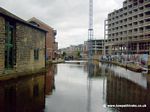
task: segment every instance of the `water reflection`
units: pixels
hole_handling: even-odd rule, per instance
[[[48,95],[51,95],[53,90],[55,89],[55,76],[53,75],[57,74],[57,66],[56,65],[52,65],[48,68],[45,79],[45,85],[46,83],[45,87],[45,91],[46,93],[44,94]]]
[[[102,64],[98,62],[93,63],[69,64],[60,64],[51,66],[47,71],[47,73],[40,74],[36,74],[34,77],[32,76],[20,79],[15,79],[7,81],[0,82],[0,112],[60,112],[128,112],[148,112],[149,107],[150,103],[150,76],[145,74],[135,73],[119,67],[108,64]],[[110,105],[117,105],[124,105],[128,104],[135,105],[147,105],[147,108],[114,108],[107,107]]]
[[[135,106],[148,106],[145,108],[137,108],[133,107],[127,108],[129,107],[119,108],[115,108],[119,110],[117,111],[124,112],[128,111],[135,112],[146,112],[149,110],[150,102],[150,92],[148,75],[146,76],[145,76],[142,74],[136,73],[129,71],[126,70],[120,67],[109,65],[104,64],[103,66],[107,66],[108,72],[107,77],[106,88],[106,99],[107,105],[122,105],[124,106],[128,104],[128,105]]]
[[[102,64],[96,61],[93,62],[87,62],[85,65],[85,66],[84,70],[88,73],[88,77],[92,78],[96,77],[94,78],[98,77],[96,78],[102,78],[100,77],[104,76],[104,72],[103,71],[104,69],[100,67],[101,65]]]
[[[42,112],[45,106],[45,98],[44,87],[45,73],[43,74],[39,74],[36,76],[32,77],[28,77],[21,79],[15,79],[7,81],[1,81],[0,84],[0,112]]]
[[[8,80],[6,81],[0,81],[0,112],[44,112],[46,95],[50,95],[51,94],[53,89],[55,89],[55,87],[54,83],[55,83],[54,76],[57,72],[57,68],[56,65],[54,65],[48,68],[47,73],[45,72],[39,74],[35,74],[32,76],[28,76],[20,78]]]
[[[94,88],[92,83],[95,78],[102,78],[103,80],[103,87],[100,89],[103,89],[103,100],[106,100],[105,105],[108,110],[114,112],[125,112],[127,111],[132,112],[136,111],[137,112],[145,112],[149,111],[150,107],[150,85],[150,77],[149,75],[145,75],[140,73],[136,73],[125,69],[120,67],[115,66],[110,64],[104,64],[98,63],[100,64],[94,63],[88,63],[87,66],[88,77],[87,90],[88,98],[87,103],[87,112],[93,112],[91,109],[92,105],[91,100],[92,96],[91,98],[92,87]],[[117,106],[128,106],[126,107],[119,107],[109,108],[112,106]],[[135,107],[137,106],[144,106],[142,107]],[[136,106],[134,107],[129,107],[131,106]]]

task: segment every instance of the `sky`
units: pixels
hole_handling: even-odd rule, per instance
[[[0,7],[1,7],[20,17],[25,20],[27,20],[33,17],[35,17],[52,27],[57,31],[56,41],[58,42],[58,47],[60,48],[64,48],[73,45],[83,44],[85,42],[84,41],[88,40],[88,23],[89,19],[88,15],[89,7],[89,0],[0,0]],[[94,39],[103,39],[104,37],[104,20],[107,19],[107,15],[111,12],[122,7],[122,4],[124,0],[93,0],[93,9],[94,15],[93,13],[94,22],[93,20],[94,26]]]

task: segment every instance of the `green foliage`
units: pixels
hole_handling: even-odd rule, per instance
[[[66,56],[66,52],[63,52],[62,57],[65,57]]]

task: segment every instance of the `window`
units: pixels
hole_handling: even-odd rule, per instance
[[[13,65],[15,65],[16,61],[15,46],[15,23],[11,21],[7,21],[6,19],[6,26],[5,27],[6,31],[5,46],[5,68],[8,69],[13,68]]]
[[[39,60],[39,49],[34,49],[34,60]]]

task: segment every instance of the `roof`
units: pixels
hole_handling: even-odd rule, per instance
[[[0,8],[0,15],[10,18],[16,20],[16,21],[24,24],[34,28],[42,31],[47,32],[47,31],[41,28],[35,26],[31,24],[17,16],[13,14],[1,7]]]
[[[38,24],[42,24],[48,28],[51,29],[55,29],[53,28],[40,20],[34,17],[32,17],[32,18],[27,21],[30,22],[36,22]]]

